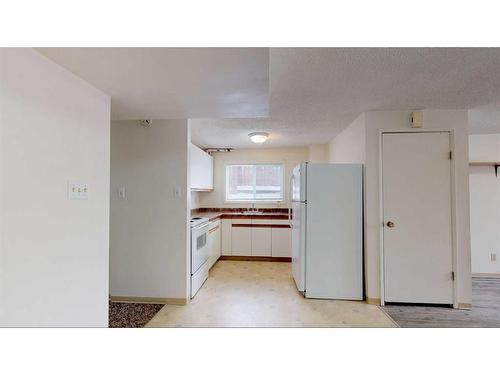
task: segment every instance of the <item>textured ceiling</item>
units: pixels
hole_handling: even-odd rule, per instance
[[[380,48],[320,49],[270,49],[270,78],[271,116],[289,115],[293,117],[314,115],[321,118],[331,118],[340,113],[359,112],[369,110],[389,110],[433,108],[449,109],[470,108],[489,103],[500,96],[500,49],[488,48],[464,48],[460,49],[430,48]]]
[[[300,146],[328,142],[361,112],[373,110],[454,109],[474,109],[470,113],[472,131],[484,132],[496,129],[500,111],[487,105],[500,102],[500,48],[249,48],[219,48],[215,49],[199,48],[102,48],[78,49],[58,48],[38,50],[112,96],[112,119],[167,118],[191,118],[193,142],[204,147],[261,147],[250,142],[247,133],[259,130],[268,131],[271,135],[266,147]]]
[[[341,128],[354,120],[357,115],[344,115],[336,117],[335,121],[326,121],[308,120],[302,121],[267,119],[190,119],[192,142],[203,148],[214,147],[252,148],[273,147],[301,147],[313,144],[320,144],[329,142]],[[255,144],[250,141],[248,134],[256,131],[267,131],[270,135],[268,141],[264,144]]]
[[[112,97],[112,120],[155,118],[228,117],[245,117],[268,116],[269,104],[268,91],[269,57],[268,48],[39,48],[38,51],[108,94]]]
[[[470,109],[500,99],[500,49],[492,48],[431,48],[349,48],[295,48],[277,49],[271,48],[270,53],[270,120],[192,120],[192,131],[193,141],[203,146],[262,147],[251,143],[247,136],[248,132],[256,130],[268,131],[272,135],[265,147],[298,146],[328,142],[361,112],[372,110],[447,109]],[[485,113],[481,107],[470,115],[474,118],[480,119],[484,130],[486,121],[490,127],[500,113],[492,111]]]

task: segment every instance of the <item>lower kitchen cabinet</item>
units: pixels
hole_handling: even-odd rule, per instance
[[[210,227],[208,235],[209,258],[208,263],[209,261],[209,268],[211,268],[219,258],[221,255],[221,232],[220,221],[217,221],[210,224]]]
[[[271,227],[258,228],[260,227],[251,227],[251,256],[271,256],[271,247],[272,243],[271,238]]]
[[[232,255],[232,220],[230,219],[222,219],[221,222],[221,255]]]
[[[233,226],[231,230],[231,240],[232,256],[252,256],[252,232],[250,227],[237,227]]]
[[[220,222],[220,254],[223,256],[242,256],[291,257],[291,229],[272,227],[278,225],[287,225],[288,221],[284,220],[234,219],[222,219]],[[257,224],[261,227],[251,226],[248,224]],[[269,225],[268,227],[261,225]]]
[[[291,257],[291,228],[272,228],[272,257]]]

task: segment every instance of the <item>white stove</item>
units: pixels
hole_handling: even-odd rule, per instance
[[[190,221],[190,224],[191,228],[192,228],[201,224],[208,222],[209,220],[208,218],[198,217],[192,217]]]
[[[191,233],[191,297],[192,299],[208,277],[208,261],[209,255],[208,242],[209,220],[208,218],[194,217],[190,219]]]

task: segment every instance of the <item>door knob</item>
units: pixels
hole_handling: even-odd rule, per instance
[[[386,224],[387,227],[392,228],[395,226],[395,223],[391,221],[388,221]]]

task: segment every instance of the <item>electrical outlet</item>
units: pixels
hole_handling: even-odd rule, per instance
[[[87,200],[89,196],[89,188],[87,183],[81,182],[70,182],[72,181],[68,182],[68,199],[71,200]]]
[[[490,259],[492,262],[496,262],[496,253],[491,253],[490,255]]]

